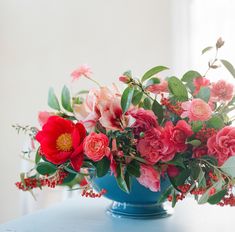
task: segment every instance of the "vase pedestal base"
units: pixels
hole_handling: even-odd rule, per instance
[[[144,204],[146,205],[134,204],[116,202],[114,201],[111,205],[107,210],[107,213],[115,217],[125,218],[140,219],[151,219],[162,218],[167,217],[171,215],[173,210],[163,204]]]

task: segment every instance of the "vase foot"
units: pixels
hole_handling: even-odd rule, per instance
[[[109,208],[107,209],[107,213],[115,217],[123,218],[142,219],[151,219],[162,218],[170,216],[172,213],[172,209],[163,204],[149,204],[141,205],[131,204],[127,203],[113,202]]]

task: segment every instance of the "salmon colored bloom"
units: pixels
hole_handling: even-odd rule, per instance
[[[84,146],[84,152],[87,156],[87,157],[96,162],[100,160],[105,156],[108,156],[110,151],[109,146],[109,140],[107,136],[105,134],[101,133],[97,134],[98,133],[90,132],[92,133],[85,138],[83,148]]]
[[[157,94],[161,94],[159,93],[167,92],[165,93],[169,92],[168,89],[168,82],[165,80],[160,80],[162,81],[158,84],[151,85],[147,87],[147,90],[152,93]]]
[[[140,170],[141,174],[139,178],[137,178],[138,182],[142,185],[154,192],[160,191],[160,173],[157,171],[151,166],[146,165],[142,164],[141,163]]]
[[[88,65],[84,64],[85,65],[82,65],[77,69],[72,72],[71,75],[73,81],[78,79],[82,76],[84,76],[88,78],[90,78],[91,74],[92,74],[91,69]]]
[[[220,80],[216,83],[212,83],[211,96],[217,101],[230,101],[232,99],[234,90],[234,86],[232,84],[228,83],[227,82],[223,80]]]
[[[184,111],[181,115],[182,118],[184,118],[188,117],[190,121],[206,121],[210,119],[212,114],[211,106],[201,99],[193,99],[193,100],[185,102],[182,103],[181,106]]]
[[[70,161],[73,168],[77,171],[79,171],[82,164],[84,155],[83,154],[83,141],[86,136],[86,131],[84,127],[80,122],[75,124],[71,121],[58,116],[51,116],[43,126],[41,131],[37,132],[36,139],[40,144],[40,150],[42,155],[50,162],[57,165],[62,164],[68,161]]]

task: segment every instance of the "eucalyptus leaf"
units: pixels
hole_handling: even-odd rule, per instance
[[[209,46],[205,48],[202,50],[202,55],[209,51],[214,47],[211,46]]]
[[[235,156],[232,156],[226,160],[224,164],[219,168],[233,178],[235,178]]]

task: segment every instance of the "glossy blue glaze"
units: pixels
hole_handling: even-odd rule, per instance
[[[132,178],[132,182],[131,191],[129,194],[122,191],[117,185],[115,177],[109,173],[101,178],[94,178],[93,183],[96,190],[106,189],[107,191],[105,197],[113,201],[113,204],[108,208],[107,212],[114,216],[123,217],[144,219],[159,218],[169,216],[169,212],[163,204],[158,204],[157,202],[161,194],[169,187],[170,183],[168,178],[161,178],[161,191],[157,192],[154,192],[143,186],[134,178]]]

